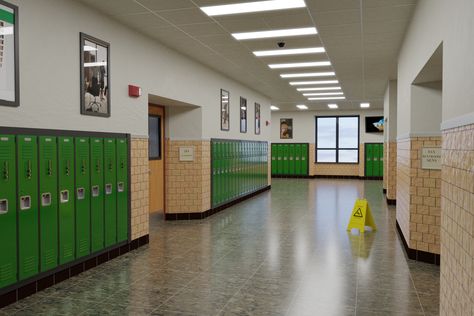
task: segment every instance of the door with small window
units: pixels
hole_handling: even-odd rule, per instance
[[[150,213],[160,212],[164,212],[164,111],[163,107],[149,105],[149,116],[148,120],[149,138],[148,155],[149,153],[149,207]]]

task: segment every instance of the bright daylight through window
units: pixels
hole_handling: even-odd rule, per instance
[[[359,149],[359,116],[333,116],[331,117],[316,117],[316,163],[358,163]]]

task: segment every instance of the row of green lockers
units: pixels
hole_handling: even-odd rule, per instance
[[[273,143],[271,149],[271,162],[272,164],[271,169],[272,175],[298,175],[303,176],[308,175],[309,164],[309,145],[306,143]]]
[[[370,177],[383,177],[383,143],[365,143],[365,176]]]
[[[123,138],[61,137],[0,135],[0,288],[16,283],[116,244],[128,240],[128,147],[127,140]]]
[[[211,139],[212,168],[211,172],[212,176],[212,206],[215,207],[226,203],[268,186],[268,143],[256,141],[224,140]]]

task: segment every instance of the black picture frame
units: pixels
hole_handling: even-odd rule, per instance
[[[255,105],[255,112],[254,110],[255,116],[255,133],[256,135],[260,135],[261,131],[261,108],[259,103],[255,102],[254,107]]]
[[[229,131],[230,129],[230,95],[228,91],[221,88],[220,93],[220,110],[221,130],[224,131]]]
[[[240,132],[243,133],[247,133],[247,99],[242,97],[240,97]]]
[[[384,131],[384,127],[385,123],[384,118],[383,116],[366,116],[365,119],[365,132],[368,133],[383,133]]]
[[[293,119],[291,118],[281,118],[280,121],[280,139],[293,139]],[[286,124],[286,128],[285,126]]]
[[[86,115],[102,117],[111,117],[111,108],[110,95],[111,91],[110,82],[110,44],[104,41],[81,32],[80,37],[80,111],[82,115]],[[103,50],[106,50],[105,55]],[[100,59],[99,54],[102,56]],[[103,61],[97,61],[101,59]]]
[[[4,27],[5,23],[11,24],[13,21],[13,55],[13,65],[10,66],[10,70],[13,69],[13,78],[11,78],[12,74],[10,72],[7,76],[13,84],[13,100],[0,97],[0,105],[5,106],[14,107],[18,107],[20,104],[20,89],[19,78],[20,74],[19,69],[19,13],[18,7],[5,1],[0,0],[0,6],[4,6],[9,11],[3,10],[5,12],[4,16],[14,15],[8,20],[0,20],[0,27]],[[5,39],[5,35],[0,35],[0,65],[8,62],[8,55],[3,53],[8,53],[7,39]],[[5,66],[1,68],[7,69]]]

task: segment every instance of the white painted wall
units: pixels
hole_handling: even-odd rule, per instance
[[[412,115],[410,132],[417,135],[424,135],[422,134],[432,135],[440,132],[441,117],[442,109],[442,91],[439,83],[428,83],[430,84],[416,85],[412,85],[411,94],[411,113]]]
[[[270,139],[270,130],[262,124],[262,134],[258,136],[253,135],[253,123],[249,123],[249,131],[246,135],[238,133],[238,95],[246,96],[249,103],[256,101],[261,103],[262,118],[270,118],[269,99],[238,83],[166,47],[75,1],[67,0],[10,0],[19,7],[20,23],[20,89],[21,106],[17,108],[0,107],[0,125],[22,127],[85,130],[130,133],[134,135],[147,135],[148,93],[199,106],[203,109],[193,111],[192,115],[183,113],[170,120],[169,137],[179,136],[194,139],[217,137],[249,139]],[[111,91],[111,118],[102,118],[80,115],[79,68],[79,32],[83,32],[110,43]],[[226,133],[219,132],[219,97],[221,88],[229,90],[232,98],[232,119],[231,132]],[[128,97],[128,84],[142,86],[143,96],[137,99]],[[253,115],[253,106],[248,113]]]
[[[368,110],[366,111],[294,111],[290,112],[276,111],[272,111],[272,119],[271,123],[272,131],[272,142],[277,143],[295,143],[300,142],[315,143],[315,116],[347,115],[360,115],[360,143],[373,142],[383,142],[383,133],[365,133],[365,116],[383,116],[383,110]],[[283,118],[293,118],[293,139],[280,139],[279,129],[280,119]]]
[[[389,81],[385,92],[384,99],[384,117],[386,120],[384,131],[384,141],[396,141],[397,135],[397,82],[398,81],[394,80]]]
[[[414,123],[410,113],[411,89],[411,84],[422,68],[439,45],[443,42],[443,71],[442,122],[455,121],[466,124],[474,122],[474,109],[472,102],[474,95],[474,61],[472,57],[472,51],[474,51],[474,30],[472,14],[474,10],[474,1],[470,0],[420,0],[416,8],[401,49],[398,62],[398,135],[405,135],[409,133]]]

